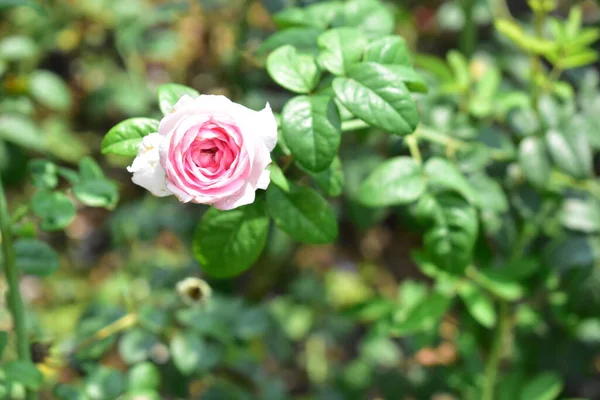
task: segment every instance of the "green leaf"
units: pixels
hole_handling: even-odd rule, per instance
[[[476,194],[478,207],[483,210],[501,213],[508,210],[509,206],[507,197],[501,185],[495,180],[491,178],[484,173],[477,173],[470,176],[468,180],[471,186],[474,190]]]
[[[143,362],[133,366],[128,373],[128,391],[135,390],[151,389],[158,390],[160,387],[160,373],[157,367],[151,362]]]
[[[297,93],[309,93],[315,88],[319,81],[320,75],[320,70],[316,63],[315,58],[309,55],[298,54],[294,46],[286,45],[272,52],[267,59],[267,71],[274,81],[283,87]]]
[[[13,7],[24,6],[32,8],[37,11],[41,15],[48,15],[41,6],[35,2],[31,0],[0,0],[0,10],[4,10]]]
[[[59,269],[60,263],[58,255],[52,247],[45,243],[36,239],[19,239],[14,244],[17,268],[23,273],[41,276],[47,276]]]
[[[589,200],[577,199],[566,199],[563,204],[560,215],[561,224],[569,229],[589,233],[600,232],[600,205],[598,202],[588,199]]]
[[[120,371],[108,367],[100,366],[94,370],[94,372],[87,377],[85,384],[85,393],[90,400],[112,400],[118,398],[121,393],[125,390],[126,384],[125,378]]]
[[[130,118],[118,124],[108,131],[102,141],[101,148],[103,154],[113,154],[125,156],[136,156],[143,137],[149,134],[157,132],[159,121],[148,118]]]
[[[370,42],[365,51],[363,60],[367,62],[373,62],[381,64],[403,65],[410,66],[411,63],[405,40],[401,37],[396,35],[388,36]]]
[[[320,65],[335,75],[346,75],[352,66],[360,61],[363,51],[367,44],[366,38],[359,30],[351,28],[337,28],[325,32],[318,37],[318,44],[321,49],[318,59]]]
[[[41,189],[52,189],[56,187],[58,183],[58,172],[56,164],[44,159],[35,159],[28,162],[28,169],[30,173],[33,185]]]
[[[158,97],[159,107],[162,113],[166,115],[172,111],[173,107],[182,96],[186,94],[192,97],[196,97],[200,95],[198,91],[192,88],[183,85],[171,83],[159,86],[158,91]]]
[[[141,328],[136,328],[126,332],[120,340],[118,346],[119,350],[119,354],[125,363],[130,364],[128,365],[139,363],[149,358],[152,349],[159,341],[155,335]]]
[[[439,205],[435,217],[435,225],[426,232],[424,238],[424,247],[429,259],[438,267],[452,273],[461,274],[472,261],[474,248],[478,233],[478,222],[476,210],[463,199],[453,195],[442,195],[436,199]]]
[[[0,59],[6,61],[20,61],[34,58],[39,54],[40,48],[32,38],[24,36],[12,36],[4,38],[0,42]]]
[[[262,201],[255,201],[254,203],[231,210],[223,211],[211,208],[204,214],[195,232],[193,247],[194,255],[206,273],[215,278],[227,278],[240,274],[250,267],[258,258],[266,243],[269,221]],[[270,184],[270,188],[276,186]]]
[[[497,95],[501,80],[501,75],[499,70],[494,67],[490,67],[479,81],[477,82],[474,93],[469,102],[469,111],[475,116],[481,118],[488,116],[495,111],[494,109],[496,105]]]
[[[487,294],[483,292],[476,286],[468,282],[460,284],[458,293],[464,302],[469,312],[473,318],[483,326],[491,329],[496,323],[497,317],[493,302]]]
[[[467,90],[470,84],[470,77],[467,59],[459,52],[455,50],[450,50],[447,55],[447,58],[449,66],[452,71],[455,80],[457,85],[463,90]]]
[[[508,301],[513,301],[517,300],[523,296],[523,290],[522,286],[513,280],[512,277],[503,276],[503,274],[491,269],[482,270],[468,269],[469,277],[479,285],[491,292],[496,296]]]
[[[421,75],[417,72],[416,72],[412,66],[402,65],[387,65],[386,67],[394,74],[395,78],[405,83],[408,89],[412,92],[426,93],[428,90],[427,84]]]
[[[590,144],[585,133],[580,131],[572,131],[567,134],[553,130],[549,130],[546,135],[547,146],[554,163],[559,169],[577,179],[583,179],[592,176],[592,152]]]
[[[0,360],[8,343],[8,332],[4,331],[0,331]]]
[[[116,206],[119,196],[117,184],[105,178],[97,178],[95,179],[89,179],[81,180],[73,185],[73,195],[83,204],[92,207],[101,207],[109,209],[112,209]]]
[[[282,123],[281,127],[284,140],[295,158],[297,163],[309,170],[315,172],[323,171],[330,165],[337,154],[341,139],[341,125],[338,110],[331,98],[322,96],[297,96],[289,101],[285,106],[282,112]]]
[[[427,183],[425,175],[422,168],[410,157],[401,156],[389,159],[377,167],[360,186],[358,194],[358,198],[359,202],[368,207],[383,207],[410,203],[416,200],[425,191]]]
[[[34,214],[42,219],[41,224],[42,229],[49,231],[60,230],[69,225],[75,216],[75,207],[70,199],[64,194],[57,192],[53,192],[46,190],[39,190],[33,197],[31,203],[31,207]]]
[[[267,210],[277,226],[287,233],[293,238],[303,243],[320,244],[331,243],[336,239],[338,232],[336,216],[326,200],[313,190],[307,187],[291,184],[288,192],[274,185],[269,187],[267,191]]]
[[[459,194],[471,203],[477,203],[479,196],[473,187],[456,166],[449,161],[445,159],[437,157],[433,157],[426,162],[424,168],[430,185],[434,188],[454,191]]]
[[[20,115],[14,114],[5,114],[0,116],[0,140],[5,140],[32,150],[39,151],[44,151],[46,148],[46,141],[40,130],[30,118]]]
[[[348,76],[335,78],[333,82],[333,88],[338,99],[352,114],[373,126],[395,134],[404,135],[411,133],[415,130],[419,120],[417,108],[405,84],[395,70],[382,65],[368,62],[360,64],[352,68]]]
[[[393,32],[395,24],[394,15],[392,11],[378,0],[351,0],[345,4],[343,12],[343,24],[347,26],[352,26],[357,28],[375,38],[390,34]]]
[[[545,372],[540,374],[539,374],[526,385],[523,390],[520,397],[521,400],[552,400],[557,399],[561,392],[563,387],[562,379],[556,374],[552,372]]]
[[[170,345],[170,353],[175,365],[180,372],[186,375],[190,375],[200,367],[206,348],[204,341],[195,333],[186,331],[186,332],[177,333],[171,340]]]
[[[310,54],[316,56],[318,53],[317,39],[323,31],[321,29],[309,27],[295,27],[276,32],[267,38],[260,46],[257,50],[257,55],[262,55],[267,54],[283,46],[288,45],[294,46],[299,53]]]
[[[431,331],[445,314],[450,307],[452,299],[441,293],[435,292],[425,297],[422,301],[412,308],[403,320],[393,322],[392,334],[399,336],[403,336],[424,331]]]
[[[544,143],[540,138],[534,137],[527,137],[520,142],[519,149],[519,162],[522,172],[528,181],[532,184],[539,187],[543,187],[549,179],[550,173],[550,164]]]
[[[49,71],[41,70],[32,71],[29,84],[29,90],[32,97],[41,104],[51,109],[59,111],[66,111],[70,109],[71,105],[71,94],[68,87],[59,75]]]
[[[344,175],[340,158],[336,156],[331,164],[326,170],[319,172],[313,172],[303,169],[306,173],[312,177],[320,188],[329,196],[335,197],[339,196],[343,193],[344,183]]]
[[[8,363],[3,366],[6,380],[10,382],[18,382],[22,384],[26,387],[33,390],[38,390],[43,382],[43,375],[32,362],[26,361],[16,360]]]

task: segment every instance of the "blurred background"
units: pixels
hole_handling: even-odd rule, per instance
[[[39,396],[44,399],[114,399],[131,394],[138,383],[146,398],[241,399],[426,399],[445,400],[465,398],[483,368],[485,352],[492,340],[488,330],[461,311],[445,313],[438,323],[405,337],[378,334],[390,312],[407,312],[416,299],[424,297],[429,280],[412,261],[411,251],[421,246],[421,235],[400,212],[364,208],[351,199],[367,165],[380,162],[382,142],[377,134],[345,140],[341,150],[345,184],[344,194],[333,201],[340,223],[340,239],[329,246],[300,246],[275,227],[260,261],[240,277],[230,280],[211,280],[203,276],[191,253],[191,237],[204,208],[181,204],[172,198],[154,198],[132,183],[125,168],[132,160],[99,154],[102,137],[116,123],[133,116],[161,117],[156,100],[156,87],[169,81],[186,84],[206,94],[222,94],[257,110],[268,101],[277,112],[292,95],[276,85],[264,70],[266,55],[279,45],[268,37],[277,29],[272,15],[284,9],[309,5],[309,0],[50,0],[41,2],[0,1],[0,171],[12,209],[34,191],[28,175],[28,161],[44,156],[65,167],[76,166],[83,157],[91,156],[118,185],[120,199],[116,207],[100,208],[78,207],[75,219],[64,231],[36,233],[60,252],[60,270],[47,278],[25,275],[20,284],[28,308],[35,360],[50,383]],[[525,304],[518,313],[519,330],[511,345],[517,347],[522,371],[554,369],[564,377],[563,398],[600,399],[600,273],[566,279],[567,306]],[[406,1],[389,2],[394,32],[404,37],[419,66],[428,66],[421,54],[444,59],[448,50],[459,47],[466,20],[474,21],[477,41],[468,60],[470,73],[477,77],[493,65],[518,85],[528,67],[528,58],[497,38],[493,22],[499,1],[471,0],[471,15],[465,15],[464,1]],[[199,307],[181,305],[203,301],[175,289],[177,282],[189,276],[205,278],[213,289],[210,304]],[[569,71],[564,78],[575,85],[585,80],[589,96],[598,99],[598,63],[589,67]],[[599,3],[561,1],[553,15],[565,18],[575,2],[582,6],[585,26],[599,26]],[[528,23],[532,13],[524,0],[511,0],[504,4],[516,19]],[[128,328],[89,343],[84,341],[115,321],[124,321]],[[476,127],[466,114],[452,119],[458,137]],[[448,108],[440,107],[421,116],[425,121],[450,121]],[[0,302],[0,330],[11,330],[11,321],[5,304]],[[514,118],[516,127],[526,129],[531,120],[525,114]],[[431,96],[420,99],[421,109],[439,94],[434,85]],[[36,235],[35,221],[21,227]],[[596,256],[579,263],[598,263]],[[475,155],[463,162],[477,163]],[[585,258],[585,252],[568,248]],[[135,322],[122,318],[134,314]]]

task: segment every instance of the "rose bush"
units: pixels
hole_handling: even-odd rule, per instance
[[[145,188],[156,196],[175,195],[180,201],[214,205],[216,209],[227,210],[253,203],[256,189],[266,189],[270,182],[269,171],[264,168],[271,162],[270,154],[277,141],[277,124],[268,104],[262,111],[257,112],[235,103],[223,96],[202,95],[195,98],[185,93],[160,122],[157,132],[144,137],[139,149],[137,156],[128,170],[133,173],[133,182]]]

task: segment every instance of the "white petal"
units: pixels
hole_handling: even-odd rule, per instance
[[[277,142],[278,136],[277,124],[274,116],[269,104],[267,103],[264,109],[257,113],[255,117],[257,127],[259,127],[259,134],[263,140],[269,151],[273,150]]]
[[[214,207],[220,210],[229,210],[245,205],[253,203],[255,199],[255,188],[251,184],[247,184],[234,194],[218,201],[214,203]]]
[[[159,197],[169,196],[173,193],[167,189],[166,182],[166,174],[159,161],[159,147],[162,137],[157,133],[153,133],[145,136],[139,148],[138,153],[131,166],[126,169],[133,174],[132,181],[136,184],[146,189],[156,196]]]
[[[270,183],[270,171],[268,170],[264,170],[261,175],[257,183],[257,188],[259,189],[266,190]]]

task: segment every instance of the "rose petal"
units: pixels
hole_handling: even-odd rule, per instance
[[[131,166],[126,169],[133,174],[132,181],[136,184],[146,189],[156,196],[161,197],[173,194],[167,187],[166,182],[166,174],[159,161],[159,147],[163,137],[157,133],[153,133],[144,137],[138,151],[138,153]]]

